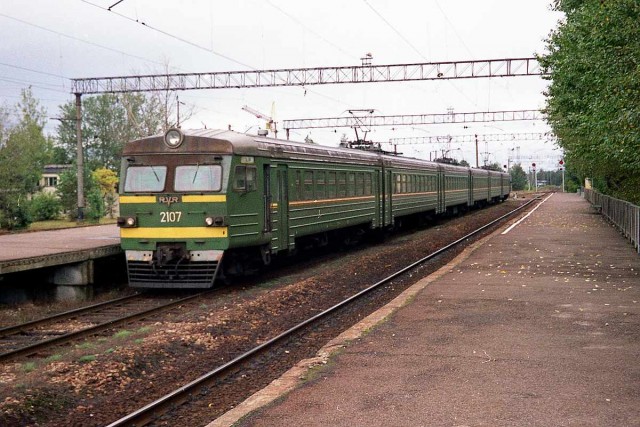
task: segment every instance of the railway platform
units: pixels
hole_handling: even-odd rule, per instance
[[[626,426],[640,425],[640,258],[632,246],[578,195],[555,193],[524,218],[507,225],[467,250],[446,266],[409,289],[397,299],[332,341],[312,359],[302,361],[279,379],[209,425],[276,426]]]
[[[114,255],[121,253],[119,233],[117,225],[111,225],[91,226],[45,231],[0,235],[0,275],[20,272],[47,267],[57,267],[54,274],[54,283],[61,285],[83,285],[92,283],[93,279],[92,260],[99,258]]]

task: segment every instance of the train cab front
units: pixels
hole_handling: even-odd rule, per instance
[[[126,144],[123,156],[120,189],[120,215],[118,219],[122,247],[125,252],[130,286],[140,288],[211,288],[219,271],[223,255],[229,244],[228,233],[226,194],[230,157],[225,151],[225,147],[202,147],[197,138],[187,138],[179,130],[171,129],[164,136],[146,138]]]

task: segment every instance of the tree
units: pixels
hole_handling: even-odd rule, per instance
[[[525,189],[527,185],[527,176],[525,172],[520,164],[516,164],[511,167],[510,175],[511,173],[511,183],[513,191],[520,191]]]
[[[547,53],[539,58],[544,70],[548,73],[551,83],[546,94],[546,113],[560,146],[564,149],[565,158],[581,181],[586,177],[591,177],[599,190],[636,203],[640,203],[640,113],[640,28],[640,3],[636,0],[556,0],[553,4],[554,9],[565,13],[566,17],[552,33],[547,41]]]
[[[56,193],[60,199],[63,209],[70,219],[77,219],[78,210],[77,207],[77,168],[73,167],[62,172],[56,189]],[[84,178],[84,187],[87,204],[87,217],[91,218],[88,211],[97,212],[102,208],[91,205],[95,203],[95,195],[89,201],[89,194],[100,193],[92,173],[91,174],[85,164]]]
[[[43,130],[47,115],[45,110],[41,107],[29,88],[22,91],[20,100],[14,108],[15,125],[10,122],[11,114],[4,109],[0,115],[2,122],[0,130],[0,225],[4,228],[18,228],[27,226],[29,222],[28,207],[28,196],[36,191],[44,166],[50,160],[52,145],[52,141],[44,135]]]
[[[91,170],[103,167],[113,170],[118,170],[120,165],[120,154],[125,143],[131,140],[157,133],[161,129],[162,119],[160,105],[156,98],[146,96],[142,94],[125,94],[119,95],[105,94],[97,96],[85,98],[83,105],[82,133],[85,152],[85,162]],[[60,106],[60,112],[62,119],[57,129],[59,143],[67,153],[72,153],[71,159],[75,153],[77,143],[75,118],[77,113],[74,101]]]
[[[108,215],[111,219],[113,216],[113,211],[116,200],[116,187],[118,183],[118,176],[114,171],[104,168],[96,169],[92,174],[94,179],[98,187]]]

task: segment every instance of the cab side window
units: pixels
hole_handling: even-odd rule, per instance
[[[257,187],[257,171],[256,167],[252,166],[237,165],[235,168],[234,175],[233,186],[234,190],[247,191],[255,191]]]

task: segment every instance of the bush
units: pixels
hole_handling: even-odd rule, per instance
[[[93,189],[88,193],[87,197],[86,206],[87,204],[86,216],[85,214],[87,220],[96,222],[106,215],[105,204],[99,189]]]
[[[49,193],[39,193],[31,199],[30,213],[33,221],[44,221],[57,219],[62,208],[61,200],[53,194]]]
[[[27,200],[20,196],[15,197],[9,197],[0,203],[0,228],[11,230],[27,228],[31,222],[31,218],[29,212],[29,204]]]

